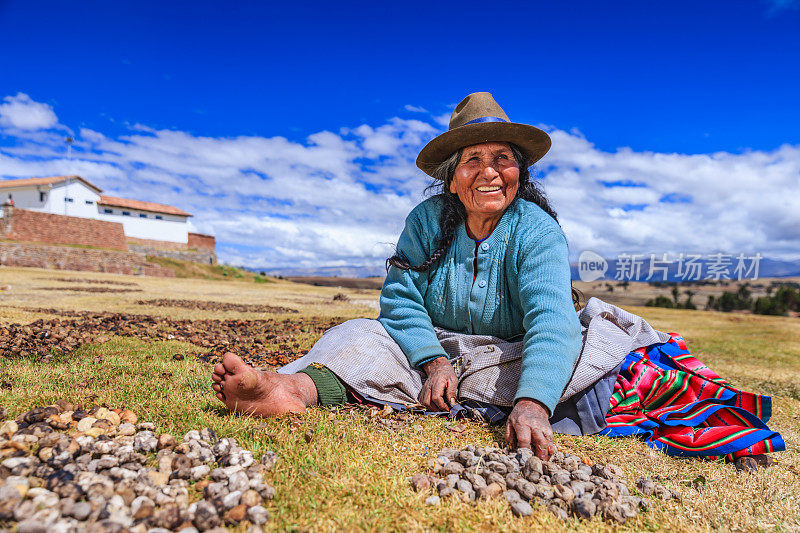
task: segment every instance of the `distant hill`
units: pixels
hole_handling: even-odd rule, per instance
[[[263,272],[270,276],[297,277],[328,277],[353,278],[384,277],[386,272],[384,266],[363,266],[348,265],[340,266],[309,268],[283,267],[262,268],[254,267],[242,267],[253,272]],[[790,261],[777,260],[762,258],[758,265],[758,277],[795,277],[800,276],[800,260]],[[648,281],[650,262],[649,257],[642,260],[639,269],[640,275],[631,277],[627,275],[623,278],[632,281]],[[619,267],[625,269],[616,259],[605,259],[608,266],[605,276],[597,279],[608,280],[614,280]],[[667,281],[685,281],[686,279],[678,275],[678,263],[674,263],[667,268]],[[700,259],[695,261],[701,273],[700,281],[708,276],[710,260]],[[576,262],[571,264],[571,272],[573,280],[579,280],[579,266]],[[735,279],[734,270],[737,258],[733,257],[729,270],[728,279]],[[662,274],[657,270],[651,280],[662,281]],[[752,279],[752,273],[743,277],[743,279]],[[751,266],[749,260],[745,267]]]
[[[267,275],[273,276],[294,277],[330,277],[353,278],[381,277],[385,276],[385,268],[381,266],[339,266],[337,267],[301,268],[287,267],[266,268],[244,267],[244,268],[253,272],[263,272]]]

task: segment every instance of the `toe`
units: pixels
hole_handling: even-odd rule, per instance
[[[233,374],[237,374],[243,372],[250,367],[238,356],[234,354],[229,352],[223,356],[222,364],[227,373]]]
[[[225,398],[224,394],[220,393],[217,393],[216,396],[219,400],[225,402]]]
[[[223,376],[219,374],[215,373],[213,373],[211,377],[214,382],[219,383],[222,381],[223,381]]]
[[[220,384],[214,383],[216,384],[212,384],[211,388],[215,391],[218,392],[222,392],[222,388]]]
[[[224,367],[221,362],[214,367],[214,374],[223,375],[226,373],[225,367]]]

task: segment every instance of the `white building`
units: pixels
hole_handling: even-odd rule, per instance
[[[54,177],[0,180],[0,204],[12,200],[15,207],[29,210],[69,216],[104,220],[123,224],[125,235],[129,237],[188,244],[188,233],[194,229],[188,219],[193,215],[173,206],[136,200],[104,196],[100,194],[102,190],[79,176],[57,176]]]

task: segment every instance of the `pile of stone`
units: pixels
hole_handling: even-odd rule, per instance
[[[0,424],[0,529],[18,527],[18,532],[114,532],[126,530],[136,533],[172,531],[214,531],[225,525],[247,527],[256,533],[270,517],[264,503],[274,497],[276,491],[265,479],[265,474],[273,469],[280,458],[269,450],[258,462],[252,452],[242,449],[233,438],[218,438],[212,429],[190,430],[181,441],[166,433],[157,434],[153,423],[139,422],[133,411],[98,407],[87,410],[64,402],[52,406],[36,408]]]
[[[442,498],[458,498],[466,502],[478,502],[500,497],[507,499],[514,516],[529,516],[533,514],[533,505],[540,505],[560,519],[567,519],[571,516],[586,520],[596,516],[615,523],[623,523],[649,507],[649,500],[630,494],[621,469],[613,464],[588,463],[575,455],[555,452],[548,462],[540,460],[527,447],[511,452],[496,448],[469,445],[462,449],[444,449],[428,465],[433,475],[417,474],[408,479],[416,491],[435,489],[438,494],[429,497],[425,503],[437,506]],[[638,487],[643,495],[671,499],[679,495],[648,478],[639,480]]]

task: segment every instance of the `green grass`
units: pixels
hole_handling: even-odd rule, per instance
[[[180,260],[171,258],[153,256],[147,255],[147,261],[173,270],[176,278],[196,278],[210,280],[224,280],[228,279],[245,280],[251,280],[257,283],[269,283],[275,281],[271,279],[233,266],[217,264],[213,265]]]

